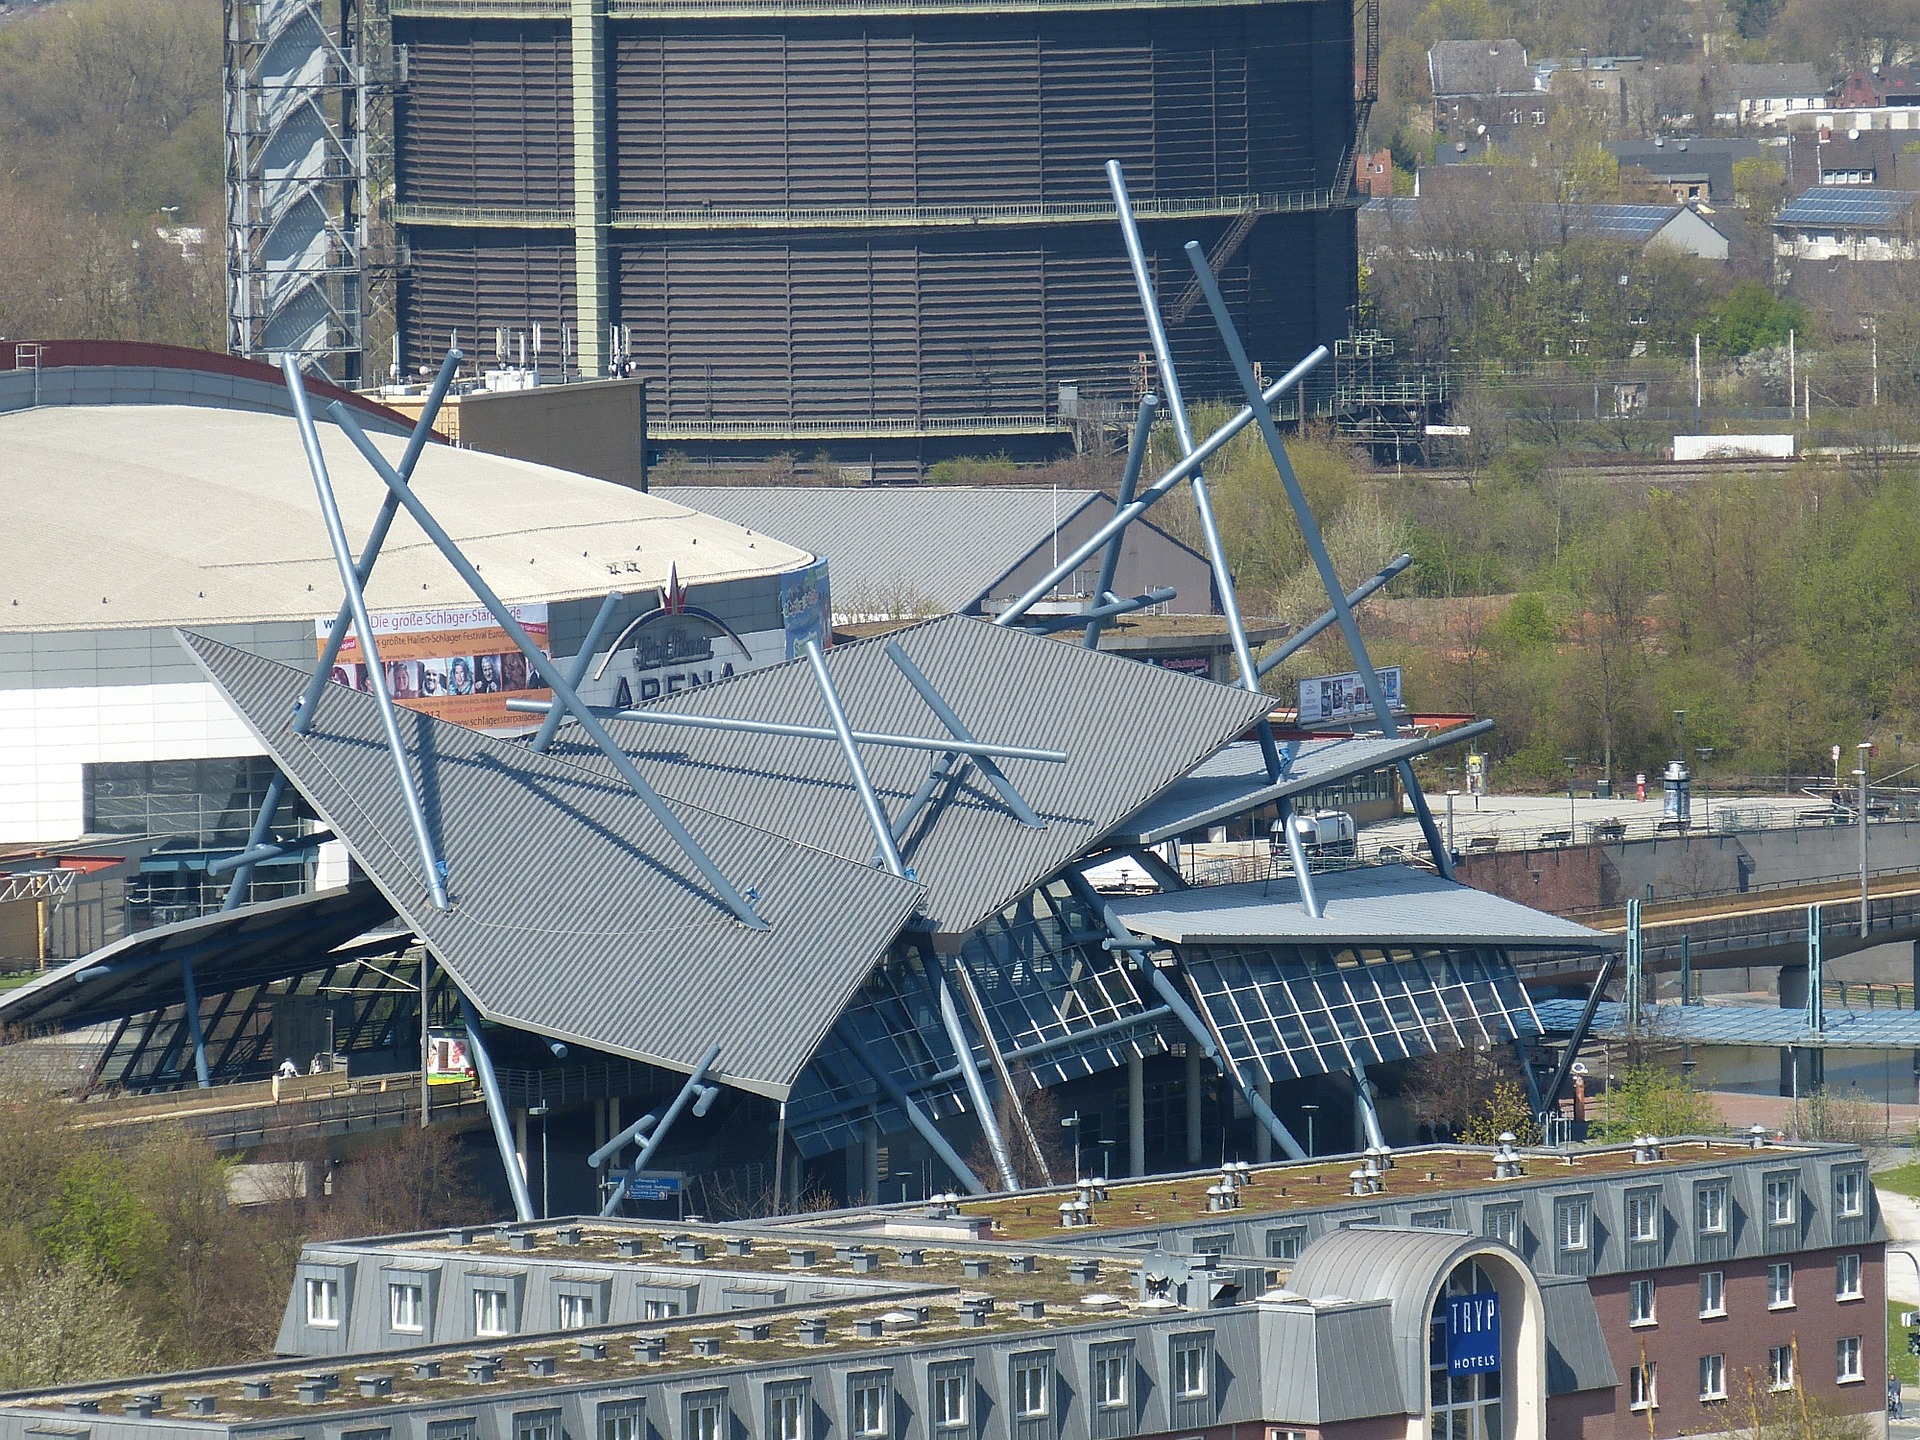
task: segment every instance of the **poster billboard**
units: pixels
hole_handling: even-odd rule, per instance
[[[434,717],[477,730],[516,733],[530,729],[533,721],[506,708],[507,699],[547,699],[550,695],[529,663],[485,608],[477,606],[381,612],[371,616],[388,688],[396,702]],[[350,629],[340,648],[331,680],[364,691],[368,689],[365,658],[356,634]],[[507,607],[541,652],[548,653],[548,610],[544,602]],[[316,652],[323,651],[334,619],[327,617],[316,621]]]
[[[786,658],[790,660],[804,654],[807,641],[811,639],[824,648],[831,643],[827,617],[830,613],[828,567],[827,560],[821,560],[803,569],[783,573],[780,578],[780,598],[786,645]]]
[[[1308,678],[1298,682],[1298,720],[1300,724],[1334,721],[1371,716],[1373,710],[1360,676],[1356,671],[1343,674]],[[1398,709],[1401,705],[1401,668],[1396,666],[1379,668],[1376,672],[1390,708]]]

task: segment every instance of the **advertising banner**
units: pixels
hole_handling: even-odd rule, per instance
[[[810,639],[820,644],[823,649],[830,643],[828,562],[822,560],[807,568],[782,574],[780,578],[780,596],[786,643],[786,658],[791,660],[805,653],[806,642]]]
[[[1447,1301],[1447,1356],[1449,1373],[1457,1375],[1496,1371],[1500,1369],[1500,1308],[1498,1292],[1481,1292],[1449,1297]]]
[[[527,660],[482,606],[374,613],[372,620],[389,690],[395,701],[425,714],[477,730],[516,733],[532,728],[538,719],[506,710],[507,699],[547,699],[550,695]],[[350,628],[333,669],[331,680],[364,691],[368,689],[365,660],[357,637]],[[544,602],[507,607],[543,654],[548,652],[548,610]],[[333,617],[316,620],[317,653],[324,650]]]
[[[1300,680],[1298,690],[1298,723],[1337,721],[1372,715],[1371,704],[1358,672],[1343,673]],[[1380,668],[1376,671],[1390,707],[1397,709],[1401,706],[1401,668],[1396,666]]]

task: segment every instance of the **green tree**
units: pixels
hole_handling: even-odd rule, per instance
[[[1600,1107],[1602,1119],[1592,1127],[1595,1138],[1618,1142],[1645,1134],[1663,1137],[1716,1134],[1725,1130],[1725,1123],[1709,1098],[1683,1077],[1659,1064],[1647,1062],[1627,1066],[1613,1075]]]
[[[1749,279],[1736,284],[1713,311],[1708,334],[1715,353],[1725,356],[1742,356],[1767,346],[1785,345],[1792,330],[1807,335],[1811,321],[1806,309],[1797,300],[1777,298],[1766,285]]]

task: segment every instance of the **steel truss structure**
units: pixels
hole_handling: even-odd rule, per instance
[[[1347,1072],[1366,1133],[1383,1144],[1366,1067],[1455,1046],[1526,1042],[1540,1027],[1501,947],[1603,945],[1594,933],[1458,886],[1399,729],[1355,621],[1353,608],[1404,568],[1404,558],[1349,592],[1334,568],[1273,420],[1273,409],[1328,353],[1321,347],[1263,391],[1201,247],[1184,252],[1247,404],[1210,436],[1194,434],[1119,165],[1108,176],[1158,368],[1158,390],[1141,403],[1116,513],[991,624],[955,616],[755,671],[629,712],[590,709],[577,694],[616,595],[566,672],[532,642],[410,484],[460,352],[449,353],[404,453],[391,460],[337,403],[326,412],[388,489],[357,555],[340,514],[296,355],[282,365],[344,593],[329,646],[309,674],[187,635],[187,647],[283,768],[245,851],[233,861],[235,908],[253,866],[312,840],[274,841],[269,822],[290,782],[346,842],[384,899],[431,953],[460,1013],[518,1213],[532,1215],[488,1026],[509,1026],[560,1055],[576,1044],[678,1076],[678,1090],[594,1153],[604,1169],[637,1143],[644,1166],[686,1112],[703,1115],[725,1085],[779,1102],[777,1145],[812,1157],[909,1127],[969,1192],[988,1188],[940,1126],[971,1113],[1002,1188],[1048,1163],[1025,1103],[1039,1089],[1126,1066],[1135,1093],[1145,1059],[1181,1046],[1191,1067],[1213,1066],[1285,1154],[1305,1153],[1270,1101],[1273,1083]],[[1326,593],[1328,612],[1307,630],[1338,629],[1372,704],[1372,730],[1349,739],[1350,759],[1275,738],[1260,680],[1284,656],[1254,657],[1204,477],[1205,463],[1245,426],[1258,425]],[[363,592],[393,521],[404,508],[554,695],[513,705],[543,718],[529,745],[495,740],[395,708]],[[1193,497],[1239,668],[1233,687],[1187,679],[1097,652],[1105,624],[1158,598],[1111,591],[1125,528],[1183,484]],[[1378,871],[1379,881],[1316,880],[1291,803],[1302,788],[1394,763],[1428,840],[1427,871]],[[1293,868],[1288,897],[1250,897],[1182,932],[1194,896],[1142,837],[1268,806],[1277,810]],[[160,947],[136,965],[178,964],[181,1003],[137,1039],[127,1074],[180,1075],[190,1054],[200,1081],[253,1064],[250,998],[236,990],[207,1014],[195,985],[196,950]],[[1159,916],[1101,894],[1082,872],[1120,853],[1137,857],[1169,897]],[[1077,615],[1033,613],[1060,580],[1097,556],[1101,581]],[[349,623],[365,646],[368,694],[325,683]],[[1148,436],[1158,414],[1171,420],[1183,458],[1143,486]],[[363,1006],[354,1033],[395,1032],[407,1001],[376,995]],[[772,1028],[751,1010],[774,994],[784,1002]],[[1078,647],[1032,637],[1075,630]]]
[[[391,231],[393,50],[385,0],[226,0],[224,11],[226,254],[230,353],[263,362],[288,353],[304,357],[330,380],[348,385],[368,378],[368,355],[393,328],[395,249]]]

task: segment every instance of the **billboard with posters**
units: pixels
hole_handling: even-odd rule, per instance
[[[824,648],[830,644],[828,561],[821,560],[806,568],[783,573],[780,578],[780,598],[786,644],[786,658],[790,660],[804,654],[807,640],[814,640]]]
[[[389,690],[396,702],[431,716],[477,730],[520,733],[537,721],[505,709],[507,699],[548,699],[550,694],[526,659],[484,607],[476,606],[375,613],[372,618]],[[332,681],[362,690],[368,689],[364,657],[356,635],[350,629],[333,668]],[[548,652],[548,610],[543,602],[507,607],[543,654]],[[323,651],[333,620],[331,616],[316,621],[317,651]]]
[[[1370,716],[1373,710],[1360,676],[1356,671],[1343,674],[1301,679],[1298,688],[1298,723],[1329,722]],[[1402,669],[1396,666],[1380,668],[1376,671],[1390,708],[1400,709]]]

